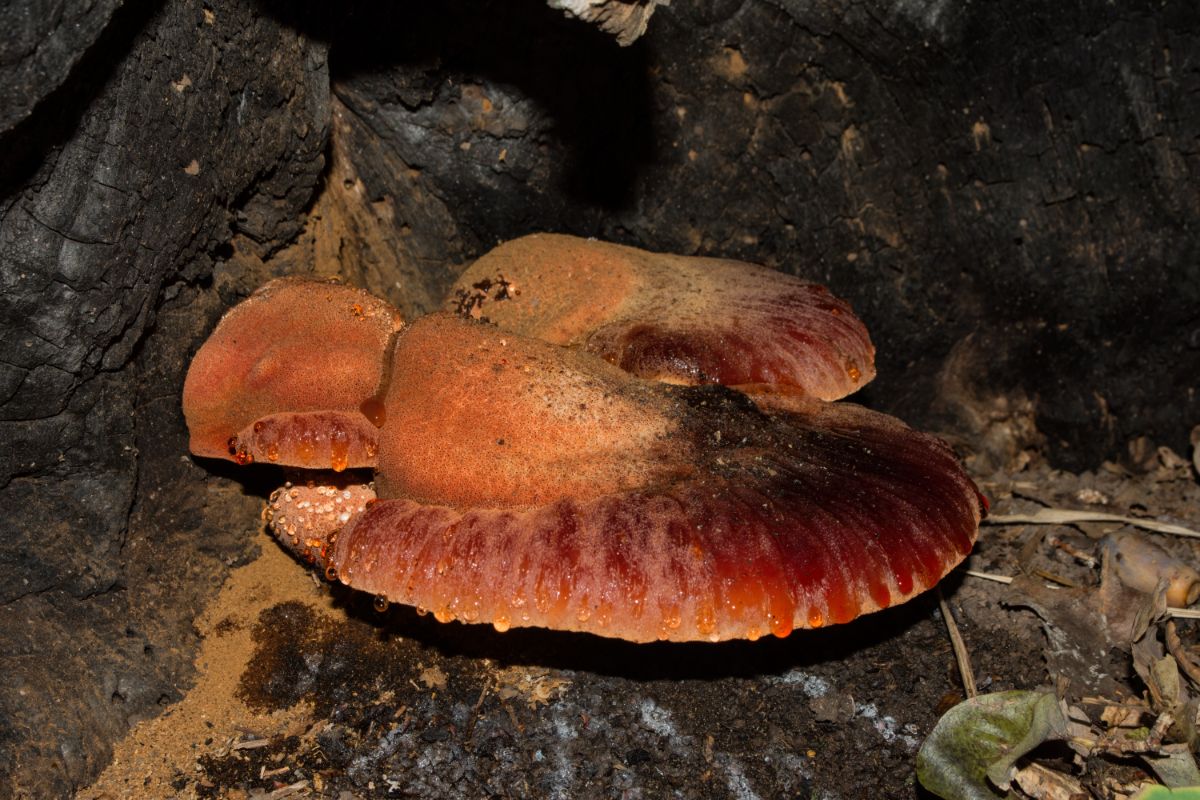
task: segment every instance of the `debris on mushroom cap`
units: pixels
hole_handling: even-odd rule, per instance
[[[506,330],[566,346],[582,347],[641,377],[686,384],[762,385],[832,401],[854,392],[874,377],[874,350],[865,327],[846,303],[819,286],[775,270],[736,261],[653,253],[630,247],[561,235],[535,234],[504,243],[475,262],[453,287],[445,307],[462,315],[485,319]]]
[[[373,485],[359,482],[344,473],[336,476],[325,476],[321,482],[310,480],[303,484],[287,483],[273,492],[263,512],[263,518],[278,539],[295,553],[311,563],[326,560],[328,547],[336,542],[338,532],[353,518],[362,513],[376,497]],[[335,573],[329,573],[326,577],[333,578]]]
[[[440,314],[420,319],[397,337],[377,474],[378,497],[319,551],[344,584],[434,612],[438,619],[490,622],[499,629],[527,625],[588,632],[639,641],[749,638],[841,622],[901,602],[932,586],[968,553],[977,534],[981,497],[945,444],[890,417],[852,405],[791,402],[788,409],[757,406],[742,394],[719,386],[681,387],[640,380],[587,355]]]
[[[375,398],[384,382],[383,370],[391,337],[404,325],[399,312],[387,303],[359,289],[324,281],[282,279],[269,282],[226,314],[192,361],[184,386],[183,407],[190,434],[190,450],[197,455],[230,459],[243,463],[261,461],[304,467],[343,469],[374,464],[376,431],[382,406]]]

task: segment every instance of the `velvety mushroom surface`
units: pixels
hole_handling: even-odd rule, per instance
[[[362,290],[335,283],[284,278],[266,284],[227,313],[194,358],[185,381],[182,404],[190,435],[190,450],[197,455],[231,459],[244,464],[254,460],[308,468],[366,467],[374,464],[382,405],[378,400],[391,339],[404,323],[396,308]]]
[[[934,585],[968,553],[975,538],[982,499],[945,444],[896,420],[850,404],[789,402],[787,409],[756,406],[744,394],[719,386],[674,386],[636,378],[591,355],[438,313],[418,321],[397,335],[376,475],[377,499],[323,492],[324,503],[346,526],[297,526],[294,515],[272,514],[272,526],[282,540],[355,588],[431,611],[440,619],[581,631],[639,641],[749,638],[841,622],[903,601]]]
[[[736,261],[660,254],[620,245],[556,234],[534,234],[510,241],[489,252],[469,267],[452,289],[445,307],[462,315],[490,321],[500,328],[557,344],[585,349],[637,376],[686,385],[714,383],[753,390],[759,385],[830,401],[851,394],[874,377],[874,350],[866,329],[845,302],[831,295],[825,287],[767,268]]]
[[[935,583],[966,556],[975,538],[983,500],[944,443],[883,414],[821,399],[840,396],[873,376],[873,349],[860,322],[825,289],[739,262],[680,258],[551,235],[516,240],[480,260],[498,279],[466,277],[454,313],[433,314],[406,328],[390,304],[333,282],[274,280],[226,315],[192,362],[182,400],[194,454],[320,470],[375,467],[375,482],[317,472],[272,494],[266,515],[274,535],[294,551],[352,587],[435,613],[438,619],[582,631],[639,641],[751,638],[840,622],[907,600]]]

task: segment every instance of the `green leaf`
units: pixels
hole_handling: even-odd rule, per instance
[[[1031,691],[1010,691],[979,696],[960,703],[943,716],[923,744],[917,756],[917,777],[924,787],[945,800],[991,800],[1014,796],[1008,789],[1016,761],[1044,741],[1067,738],[1067,720],[1056,697],[1052,693]]]
[[[1200,787],[1195,787],[1171,789],[1163,786],[1155,786],[1146,787],[1135,795],[1131,800],[1200,800]]]

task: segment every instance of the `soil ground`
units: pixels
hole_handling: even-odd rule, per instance
[[[211,798],[667,798],[927,798],[915,781],[914,754],[941,714],[963,699],[962,682],[935,592],[843,626],[750,643],[636,645],[583,635],[438,623],[407,608],[375,609],[371,598],[319,580],[263,534],[261,557],[233,571],[216,601],[197,619],[203,642],[195,687],[160,717],[140,723],[118,748],[112,766],[79,798],[160,797]],[[1057,613],[1098,593],[1099,573],[1076,555],[1099,552],[1102,536],[1131,528],[1113,522],[1069,525],[985,525],[968,567],[996,574],[1052,577],[1007,585],[955,573],[941,587],[964,639],[981,692],[1053,686],[1072,703],[1102,695],[1107,702],[1133,701],[1145,694],[1126,651],[1092,641],[1093,663],[1072,666],[1063,659]],[[977,476],[995,515],[1026,513],[1048,506],[1139,516],[1200,528],[1200,488],[1191,467],[1174,453],[1143,451],[1140,469],[1114,465],[1080,476],[1033,464],[1015,473]],[[1050,753],[1048,766],[1081,781],[1093,797],[1116,797],[1148,777],[1130,760],[1090,759],[1086,770],[1061,753]],[[1190,540],[1145,533],[1193,564],[1200,562]],[[1196,640],[1195,623],[1181,620],[1178,633],[1186,646]],[[1074,583],[1073,594],[1052,595],[1053,581]],[[241,491],[234,483],[214,491]]]

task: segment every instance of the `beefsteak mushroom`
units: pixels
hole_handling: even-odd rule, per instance
[[[635,377],[593,356],[442,313],[420,319],[397,336],[376,468],[376,500],[345,500],[342,528],[300,526],[276,497],[270,523],[282,540],[349,586],[433,612],[438,619],[581,631],[638,641],[752,638],[845,621],[905,601],[935,584],[971,550],[980,517],[981,497],[943,442],[860,406],[812,401],[807,408],[765,409],[724,386],[677,387]]]
[[[185,384],[184,405],[195,454],[321,469],[374,466],[375,483],[325,474],[275,491],[266,512],[271,529],[284,544],[346,585],[433,612],[438,619],[582,631],[639,641],[749,638],[842,622],[907,600],[935,583],[964,558],[975,540],[983,499],[945,444],[892,418],[848,403],[830,403],[873,377],[873,347],[848,306],[819,287],[738,262],[664,256],[567,237],[545,236],[520,239],[482,258],[461,281],[453,313],[432,314],[405,328],[390,305],[353,288],[309,281],[273,281],[226,315],[195,358]]]

